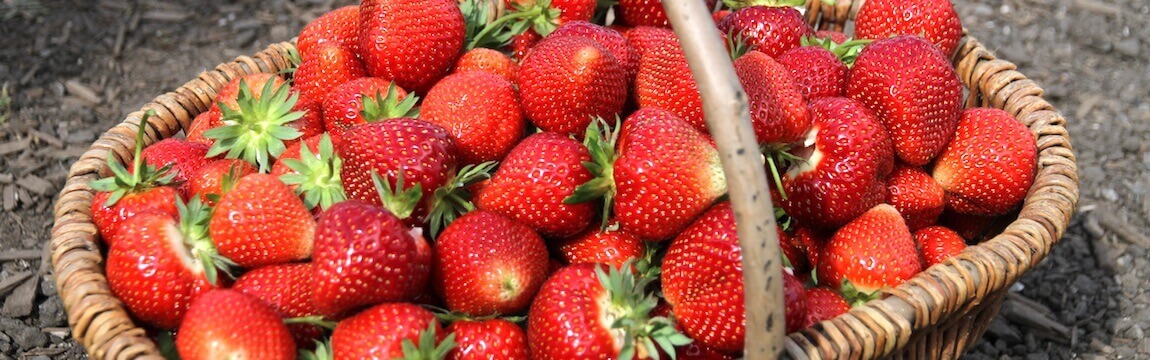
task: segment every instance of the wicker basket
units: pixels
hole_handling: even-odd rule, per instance
[[[1006,110],[1028,126],[1037,139],[1039,154],[1037,177],[1017,218],[1000,234],[929,270],[890,292],[888,297],[856,308],[849,313],[780,339],[787,355],[796,358],[956,358],[979,339],[998,312],[1009,286],[1046,256],[1066,228],[1078,198],[1077,171],[1064,119],[1042,96],[1043,90],[1016,70],[1013,64],[996,58],[974,38],[964,36],[953,62],[969,93],[965,106],[988,106]],[[103,271],[104,254],[90,211],[93,194],[89,181],[111,174],[105,163],[109,152],[122,161],[129,161],[134,148],[136,131],[144,110],[155,110],[158,116],[149,119],[144,145],[174,136],[188,126],[194,116],[208,109],[217,91],[233,78],[250,73],[278,71],[288,65],[287,55],[293,44],[280,42],[253,56],[245,56],[216,67],[170,93],[163,94],[102,135],[73,166],[56,205],[51,250],[57,285],[66,307],[74,336],[95,359],[161,358],[148,333],[133,322],[121,301],[112,294]],[[832,6],[816,0],[809,2],[808,20],[822,28],[842,28],[862,1],[842,1]],[[748,335],[748,342],[763,340]],[[748,328],[759,325],[749,321]]]

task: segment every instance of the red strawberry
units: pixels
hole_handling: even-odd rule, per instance
[[[794,233],[791,237],[793,245],[804,253],[805,258],[810,270],[818,269],[819,265],[819,255],[821,255],[823,248],[829,239],[829,235],[824,235],[808,227],[797,225],[791,225],[795,229]]]
[[[370,76],[391,79],[401,87],[423,94],[448,72],[462,52],[466,29],[463,17],[456,0],[363,0],[360,6],[359,51]]]
[[[801,46],[787,51],[777,58],[778,62],[785,66],[791,73],[805,99],[812,99],[824,97],[840,97],[845,96],[845,91],[848,68],[834,53],[820,46]]]
[[[808,226],[834,228],[845,224],[883,201],[885,197],[885,180],[893,168],[893,158],[890,140],[885,130],[867,109],[857,102],[843,98],[822,98],[811,101],[810,108],[813,121],[812,130],[805,143],[807,147],[795,152],[808,159],[794,163],[784,176],[783,183],[786,196],[780,204],[789,216]]]
[[[146,164],[143,154],[143,138],[147,126],[138,126],[136,144],[131,171],[113,158],[109,152],[108,165],[114,175],[90,182],[90,186],[97,191],[92,200],[91,213],[93,221],[105,243],[110,246],[115,238],[119,225],[136,214],[153,211],[178,216],[176,202],[180,200],[180,196],[176,188],[168,186],[174,176],[169,173],[170,168],[158,168]],[[154,111],[149,110],[141,120],[141,124],[146,124],[149,117],[154,116]]]
[[[342,321],[336,327],[332,336],[332,347],[335,360],[366,359],[443,359],[455,342],[444,337],[444,331],[433,313],[416,305],[405,303],[390,303],[375,306]]]
[[[305,60],[311,58],[313,53],[318,52],[314,50],[322,44],[331,44],[339,46],[357,53],[359,44],[359,35],[360,7],[356,5],[350,5],[333,10],[322,15],[313,20],[302,29],[297,39],[297,48],[301,58]]]
[[[273,310],[253,297],[237,291],[228,289],[217,289],[208,292],[194,301],[179,329],[176,341],[176,346],[181,359],[200,360],[241,358],[264,359],[295,359],[296,352],[293,340],[287,328]]]
[[[832,319],[849,311],[851,307],[839,293],[833,289],[825,286],[806,289],[805,305],[806,313],[804,324],[799,328],[808,328],[819,322]]]
[[[288,186],[274,176],[266,174],[252,174],[239,179],[231,190],[222,195],[215,208],[209,226],[211,238],[217,245],[219,252],[243,267],[250,268],[306,259],[311,256],[316,228],[315,220],[303,203]]]
[[[686,121],[697,130],[705,133],[707,129],[703,115],[701,96],[676,35],[670,29],[646,27],[638,27],[628,32],[627,36],[640,55],[639,69],[634,82],[634,99],[639,108],[659,108],[670,112]]]
[[[953,55],[962,36],[962,25],[958,16],[949,0],[875,0],[864,3],[856,17],[855,28],[856,36],[865,39],[882,39],[898,35],[915,35],[922,36],[936,45],[947,58]]]
[[[857,290],[866,294],[872,294],[884,288],[897,286],[910,279],[922,270],[922,264],[910,232],[896,209],[886,204],[881,204],[869,210],[837,231],[824,248],[824,252],[821,256],[818,270],[819,282],[838,289],[847,281]]]
[[[732,34],[737,38],[741,37],[752,50],[758,50],[771,57],[776,58],[785,52],[801,45],[801,39],[805,36],[812,35],[814,31],[796,8],[790,7],[758,6],[750,6],[736,10],[724,18],[717,25],[721,34]]]
[[[491,72],[514,84],[519,70],[519,64],[503,53],[495,50],[484,48],[474,48],[464,53],[458,60],[453,71],[455,73],[478,70]]]
[[[414,104],[418,98],[413,95],[409,97],[407,92],[403,89],[395,86],[392,82],[381,78],[367,77],[353,80],[336,87],[328,94],[323,103],[324,129],[331,134],[334,141],[338,143],[342,138],[345,132],[352,127],[370,122],[411,115]]]
[[[527,31],[513,36],[507,50],[513,55],[514,59],[516,59],[521,63],[526,57],[529,52],[543,37],[533,30],[529,29]]]
[[[612,227],[607,229],[590,228],[579,235],[559,241],[556,245],[558,256],[568,264],[589,263],[599,263],[609,265],[621,269],[626,262],[643,258],[645,254],[645,245],[642,240],[624,230]]]
[[[340,173],[342,165],[342,160],[335,152],[335,148],[330,137],[326,133],[319,136],[310,137],[288,148],[273,166],[271,174],[285,183],[297,194],[301,196],[306,207],[313,210],[330,208],[333,204],[346,200],[346,194],[343,187]]]
[[[431,248],[418,230],[413,230],[404,225],[401,220],[384,208],[351,200],[338,203],[322,213],[317,225],[313,258],[315,269],[312,285],[312,297],[317,309],[324,315],[335,315],[366,306],[382,303],[409,300],[425,289],[431,261]]]
[[[815,37],[819,39],[830,39],[834,43],[839,44],[846,43],[849,38],[846,34],[840,31],[828,30],[816,30]]]
[[[698,341],[692,341],[688,344],[675,347],[675,351],[676,359],[697,360],[734,360],[740,358],[737,353],[730,353],[717,350]],[[672,312],[670,305],[661,300],[652,313],[653,316],[663,316],[673,321],[676,321]],[[674,325],[676,329],[681,331],[681,326],[676,322]],[[668,354],[663,351],[659,351],[661,357]]]
[[[322,102],[331,91],[338,86],[355,79],[366,76],[366,70],[354,51],[332,43],[322,43],[315,46],[314,54],[301,62],[294,74],[294,85],[299,92],[301,100]]]
[[[194,117],[188,128],[184,131],[186,135],[185,140],[191,142],[195,142],[202,143],[210,147],[210,146],[214,140],[203,137],[204,132],[220,125],[219,113],[218,110],[214,112],[210,111],[203,112]]]
[[[945,193],[941,186],[928,174],[920,168],[907,166],[899,164],[892,173],[887,183],[888,191],[886,202],[897,209],[907,222],[908,227],[912,232],[935,223],[945,207]]]
[[[202,136],[214,140],[206,156],[224,155],[228,158],[241,158],[248,162],[256,165],[262,171],[270,170],[272,159],[279,156],[286,148],[285,142],[301,138],[305,134],[297,129],[309,127],[293,123],[304,117],[306,111],[294,111],[299,97],[297,93],[291,93],[289,86],[277,77],[270,77],[262,83],[260,90],[254,90],[251,86],[257,85],[242,80],[237,84],[239,91],[234,104],[229,104],[227,99],[219,100],[217,104],[221,112],[221,126],[205,131]]]
[[[197,170],[190,180],[190,192],[194,194],[207,204],[215,206],[215,201],[213,198],[217,199],[225,193],[224,186],[225,178],[230,175],[233,183],[248,175],[258,173],[258,169],[253,165],[242,160],[236,159],[221,159],[212,161]]]
[[[782,253],[786,258],[789,263],[791,268],[796,272],[802,273],[809,272],[811,268],[803,244],[797,243],[797,239],[784,231],[782,225],[776,226],[778,236],[780,249]]]
[[[620,17],[629,25],[634,26],[649,26],[669,28],[670,24],[661,0],[620,0],[618,3],[618,9]],[[713,9],[717,0],[705,0],[708,9]]]
[[[135,318],[159,329],[174,329],[179,326],[193,300],[200,295],[214,287],[217,269],[214,264],[222,263],[207,233],[208,210],[197,199],[193,199],[186,207],[182,202],[178,203],[180,215],[178,219],[166,213],[154,212],[141,213],[127,220],[121,225],[108,255],[106,273],[112,293],[121,300]]]
[[[506,9],[514,9],[518,12],[539,12],[544,19],[546,31],[538,31],[544,29],[535,29],[542,35],[546,36],[556,27],[571,21],[590,21],[595,12],[597,0],[504,0]],[[527,21],[540,21],[528,18]]]
[[[947,193],[947,207],[959,213],[989,216],[1006,214],[1020,205],[1032,185],[1036,169],[1037,153],[1035,138],[1024,124],[1017,121],[1008,113],[1002,110],[990,108],[967,109],[963,113],[953,140],[949,143],[935,162],[933,176]]]
[[[191,142],[175,138],[168,138],[153,144],[143,149],[141,155],[146,165],[157,169],[170,166],[171,184],[175,185],[182,198],[188,199],[195,194],[191,192],[189,180],[198,169],[213,160],[214,156],[207,156],[209,147],[201,143]]]
[[[889,131],[898,158],[908,164],[915,166],[925,165],[941,152],[954,134],[962,108],[962,85],[953,67],[937,47],[917,36],[901,36],[876,41],[863,48],[850,72],[847,84],[848,97],[857,100],[870,109]]]
[[[503,159],[523,136],[526,124],[514,85],[506,80],[493,73],[481,71],[471,71],[449,75],[434,86],[427,94],[421,107],[421,118],[427,122],[441,126],[448,131],[458,150],[461,164],[477,164],[489,161],[498,161]]]
[[[542,238],[526,225],[499,214],[481,210],[467,213],[450,224],[437,239],[434,248],[432,280],[438,293],[445,301],[450,310],[474,316],[515,313],[527,308],[546,277],[548,253]]]
[[[446,328],[448,332],[454,334],[457,345],[448,355],[446,359],[459,360],[503,359],[510,360],[525,360],[529,359],[526,335],[522,328],[512,322],[496,318],[498,319],[456,321]]]
[[[478,208],[503,214],[529,226],[545,237],[558,238],[573,236],[587,227],[595,216],[595,209],[591,203],[569,204],[563,201],[575,192],[577,187],[592,179],[591,174],[582,163],[593,160],[586,149],[577,141],[567,136],[554,133],[537,133],[526,138],[513,148],[490,181],[475,199]]]
[[[596,41],[610,52],[624,70],[628,85],[632,82],[638,70],[639,56],[627,39],[617,31],[586,21],[571,21],[565,23],[556,29],[549,37],[574,36],[584,37]]]
[[[289,128],[295,129],[301,134],[299,137],[284,142],[285,147],[290,147],[303,141],[304,139],[325,133],[322,109],[322,98],[315,101],[308,99],[307,100],[301,99],[293,106],[292,111],[302,112],[301,118],[286,124]],[[279,156],[275,157],[278,161]]]
[[[239,277],[231,288],[258,299],[271,308],[278,317],[285,319],[320,315],[312,300],[312,288],[311,283],[314,270],[312,263],[293,263],[261,267],[250,271]],[[317,326],[308,324],[289,324],[288,327],[298,347],[306,347],[314,345],[314,341],[322,335],[323,329]]]
[[[752,50],[734,61],[735,71],[748,98],[753,126],[758,142],[764,144],[783,144],[797,142],[803,139],[811,124],[806,102],[800,88],[787,68],[762,52]]]
[[[569,36],[544,39],[535,46],[521,65],[518,82],[524,112],[535,125],[545,131],[567,134],[582,134],[594,118],[613,118],[621,109],[626,99],[627,87],[625,70],[607,49],[595,41],[586,38]]]
[[[659,350],[674,351],[661,346],[668,345],[677,346],[684,345],[691,341],[676,331],[668,318],[652,316],[651,311],[656,307],[656,298],[644,292],[647,280],[637,281],[630,271],[620,271],[614,268],[606,270],[600,264],[577,264],[560,269],[547,280],[533,302],[528,315],[527,335],[531,358],[539,360],[585,358],[627,358],[649,356]],[[617,321],[613,319],[627,319],[627,321]]]
[[[924,267],[929,267],[942,262],[962,252],[966,247],[965,240],[958,234],[954,231],[944,226],[929,226],[914,232],[913,237],[920,251],[923,261]]]

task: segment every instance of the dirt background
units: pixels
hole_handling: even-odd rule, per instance
[[[288,40],[316,15],[349,1],[313,0],[215,1],[49,0],[0,0],[0,145],[0,332],[0,359],[85,359],[84,351],[70,336],[48,263],[42,262],[50,235],[53,202],[71,164],[99,134],[160,93],[170,91],[205,70],[240,55],[254,53],[274,42]],[[966,357],[972,359],[1022,358],[1027,359],[1150,359],[1150,262],[1146,234],[1150,230],[1150,102],[1150,5],[1143,0],[954,0],[955,5],[970,33],[1046,89],[1046,96],[1068,119],[1081,173],[1082,204],[1067,234],[1046,260],[1019,282],[990,331]]]

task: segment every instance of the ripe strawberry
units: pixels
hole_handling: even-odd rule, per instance
[[[457,147],[461,164],[477,164],[489,161],[498,161],[503,159],[523,136],[526,126],[526,122],[513,84],[493,73],[481,71],[471,71],[449,75],[434,86],[427,94],[421,108],[421,118],[430,123],[438,125],[447,130]]]
[[[529,29],[527,31],[513,36],[510,43],[507,47],[506,51],[510,52],[515,60],[516,58],[521,64],[530,51],[543,37],[533,30]]]
[[[326,133],[319,136],[310,137],[287,149],[273,166],[271,174],[285,183],[298,195],[302,198],[306,207],[314,212],[318,210],[325,210],[336,203],[346,200],[346,195],[341,178],[342,159],[335,153],[335,148],[330,137]]]
[[[887,185],[888,194],[885,202],[895,207],[903,217],[912,232],[935,223],[945,207],[945,193],[941,186],[927,173],[922,168],[906,166],[901,164],[896,166],[889,179]]]
[[[219,90],[201,125],[191,124],[188,133],[188,141],[204,143],[210,146],[214,144],[215,139],[202,136],[204,132],[222,126],[222,108],[239,109],[238,98],[240,94],[240,82],[244,83],[250,88],[252,98],[261,98],[263,89],[268,82],[272,83],[273,88],[278,88],[287,82],[275,74],[263,73],[257,73],[237,77],[232,79]]]
[[[561,240],[556,244],[557,254],[566,264],[591,263],[599,263],[609,265],[613,267],[620,268],[629,261],[633,262],[644,257],[646,246],[642,240],[626,231],[613,226],[606,229],[591,228],[578,235]]]
[[[821,98],[811,101],[810,107],[813,126],[804,145],[808,147],[795,152],[808,160],[795,162],[782,180],[786,195],[781,204],[786,213],[800,223],[813,227],[834,228],[845,224],[883,201],[885,197],[885,180],[893,168],[893,157],[891,143],[886,131],[867,109],[855,101],[843,98]]]
[[[478,70],[491,72],[512,83],[515,83],[519,69],[519,65],[507,55],[498,51],[486,48],[474,48],[464,53],[458,60],[454,68],[453,73],[459,73]]]
[[[649,280],[636,280],[631,272],[612,268],[605,270],[601,264],[576,264],[560,269],[545,282],[532,304],[528,316],[527,335],[531,358],[541,360],[583,358],[644,358],[658,351],[673,352],[672,346],[683,345],[691,341],[676,330],[666,317],[653,317],[651,313],[657,302],[653,295],[647,294],[644,290]]]
[[[217,244],[218,252],[246,268],[251,268],[306,259],[311,256],[316,228],[315,220],[303,203],[288,186],[274,176],[266,174],[252,174],[239,179],[231,190],[223,194],[215,208],[209,226],[211,239]]]
[[[454,322],[447,327],[447,331],[455,335],[456,347],[447,355],[447,359],[458,360],[503,359],[510,360],[529,360],[527,339],[523,329],[512,322],[498,318],[485,320],[466,320]]]
[[[761,52],[752,50],[734,61],[735,71],[748,98],[753,126],[758,142],[762,144],[786,144],[800,141],[811,126],[811,121],[804,95],[788,69],[783,65]]]
[[[636,75],[633,95],[638,108],[659,108],[672,113],[686,121],[697,130],[705,133],[707,129],[703,115],[701,96],[676,35],[670,29],[647,27],[638,27],[628,32],[627,36],[640,55],[639,69]]]
[[[189,180],[198,169],[213,160],[214,156],[207,156],[209,147],[201,143],[191,142],[175,138],[168,138],[155,143],[143,149],[141,155],[146,165],[156,169],[170,167],[171,184],[175,185],[182,198],[189,199],[195,194],[191,192]]]
[[[454,347],[454,336],[444,337],[444,331],[433,313],[416,305],[405,303],[390,303],[374,306],[340,322],[335,329],[332,336],[332,346],[335,360],[366,359],[443,359],[449,350]]]
[[[899,35],[916,35],[924,37],[936,45],[947,58],[953,55],[962,36],[962,25],[958,16],[949,0],[874,0],[863,4],[856,18],[855,25],[856,36],[865,39],[882,39]]]
[[[529,226],[547,238],[561,238],[575,235],[587,227],[595,216],[595,208],[591,203],[567,204],[563,200],[575,193],[577,187],[591,180],[593,176],[582,163],[593,160],[587,149],[577,141],[567,136],[554,133],[537,133],[526,138],[513,148],[485,188],[477,195],[476,204],[478,208],[503,214]]]
[[[790,7],[758,6],[750,6],[738,9],[722,19],[717,25],[720,33],[733,35],[744,40],[751,50],[758,50],[775,59],[787,51],[801,45],[801,39],[805,36],[812,35],[814,31],[796,8]]]
[[[203,136],[214,141],[206,156],[211,157],[224,154],[227,158],[241,158],[248,162],[256,165],[262,171],[270,170],[272,159],[280,155],[286,148],[285,142],[301,138],[304,134],[289,124],[300,119],[306,114],[302,111],[293,111],[298,99],[298,94],[290,92],[290,86],[280,80],[276,76],[264,81],[260,90],[255,92],[242,77],[238,85],[239,92],[233,106],[221,99],[217,103],[221,112],[221,126],[205,131]]]
[[[631,26],[648,26],[669,28],[670,24],[666,13],[660,0],[619,0],[618,7],[619,14],[625,23]],[[713,9],[717,1],[715,0],[705,0],[708,9]]]
[[[323,101],[324,128],[332,137],[337,144],[347,130],[357,125],[397,117],[410,116],[416,114],[413,109],[418,97],[409,95],[404,89],[397,87],[390,81],[380,78],[366,77],[350,81],[334,88]]]
[[[600,25],[585,21],[569,21],[558,27],[549,37],[574,36],[584,37],[596,41],[611,53],[624,71],[628,84],[632,83],[638,70],[639,56],[626,38],[620,33]]]
[[[805,249],[802,244],[798,243],[795,237],[785,232],[781,224],[776,227],[779,244],[782,255],[786,257],[787,261],[794,272],[803,273],[809,272],[811,269]]]
[[[370,305],[414,299],[426,286],[431,259],[431,248],[418,230],[409,229],[400,219],[384,208],[350,200],[338,203],[322,213],[317,224],[313,257],[315,272],[312,283],[312,299],[320,313],[330,316]]]
[[[297,39],[297,48],[301,58],[305,60],[312,58],[318,47],[323,44],[333,44],[349,50],[355,53],[359,53],[359,35],[360,5],[350,5],[333,10],[322,15],[313,20],[302,29]]]
[[[1035,138],[1026,126],[1016,120],[1008,113],[1002,110],[990,108],[975,108],[964,111],[953,139],[935,162],[933,176],[947,193],[947,207],[959,213],[989,216],[1006,214],[1021,204],[1032,185],[1036,169],[1037,153]]]
[[[785,66],[790,72],[804,98],[808,100],[825,97],[845,97],[845,91],[848,68],[836,55],[829,50],[820,46],[800,46],[785,52],[777,58],[778,62]]]
[[[295,130],[302,134],[298,137],[284,142],[285,148],[298,144],[307,138],[319,135],[325,132],[322,110],[322,101],[305,100],[301,99],[293,106],[292,111],[302,113],[300,118],[285,125]],[[277,162],[279,158],[277,155]]]
[[[528,32],[534,32],[544,37],[548,36],[559,26],[572,21],[590,21],[594,15],[597,4],[597,0],[504,0],[506,9],[512,10],[508,16],[519,16],[521,21],[532,25]]]
[[[258,169],[253,165],[242,160],[236,159],[219,159],[210,162],[197,170],[190,180],[190,191],[207,204],[214,206],[216,200],[225,193],[224,185],[226,177],[231,176],[230,181],[234,182],[248,175],[258,173]]]
[[[546,277],[548,253],[542,238],[527,226],[503,215],[487,211],[477,210],[468,213],[452,222],[437,239],[434,248],[432,280],[438,293],[445,302],[450,310],[473,316],[515,313],[527,308]]]
[[[823,248],[829,239],[829,235],[825,235],[808,227],[800,225],[791,225],[795,229],[794,233],[791,237],[793,245],[804,253],[809,272],[819,268],[819,255],[823,252]]]
[[[847,95],[869,108],[888,130],[893,141],[897,158],[910,165],[923,166],[939,154],[953,136],[962,108],[962,85],[953,67],[943,54],[934,46],[917,36],[900,36],[876,41],[863,48],[850,72],[847,84]]]
[[[717,350],[698,341],[692,341],[688,344],[674,347],[676,359],[695,360],[735,360],[740,358],[738,353],[730,353]],[[666,317],[672,321],[676,330],[682,330],[675,317],[669,304],[661,300],[652,312],[652,316],[661,316]],[[660,357],[668,355],[666,352],[660,351]]]
[[[300,101],[314,101],[322,103],[326,96],[336,87],[352,80],[366,76],[366,69],[353,50],[331,43],[321,43],[315,46],[314,54],[301,62],[294,74],[294,86],[300,93]]]
[[[518,82],[524,113],[536,126],[545,131],[567,134],[582,134],[593,118],[613,118],[621,109],[626,99],[627,87],[625,70],[607,49],[595,41],[585,38],[569,36],[565,37],[545,38],[535,46],[521,65]]]
[[[820,259],[818,272],[819,282],[841,290],[845,280],[849,282],[854,288],[865,294],[873,294],[886,287],[895,287],[910,279],[922,270],[922,264],[910,232],[896,209],[886,203],[874,207],[838,230],[826,245]]]
[[[305,317],[319,315],[319,312],[312,301],[311,284],[314,268],[312,263],[289,263],[262,267],[252,270],[237,278],[232,288],[260,300],[272,310],[278,317],[283,319]],[[308,324],[289,324],[288,328],[298,347],[306,347],[312,345],[323,333],[323,329],[319,326]]]
[[[840,31],[828,30],[817,30],[814,36],[819,39],[830,39],[833,43],[840,44],[846,43],[850,38],[844,33]]]
[[[147,126],[138,126],[136,143],[131,172],[119,162],[114,160],[110,152],[107,163],[114,175],[90,182],[90,186],[97,191],[92,200],[91,213],[93,221],[105,243],[111,246],[120,224],[137,214],[153,211],[179,216],[176,202],[181,198],[175,187],[167,186],[174,176],[169,171],[171,167],[156,168],[146,164],[143,154],[143,138]],[[141,124],[146,124],[149,117],[155,115],[154,111],[149,110],[141,120]]]
[[[216,289],[206,293],[194,301],[180,327],[176,341],[177,350],[182,359],[199,360],[241,358],[264,359],[294,359],[296,353],[293,340],[287,328],[273,310],[255,298],[238,291],[227,289]]]
[[[189,306],[196,297],[215,287],[217,270],[215,266],[223,263],[207,235],[208,210],[194,197],[189,204],[177,203],[180,214],[178,218],[159,212],[145,212],[128,219],[121,225],[108,255],[106,270],[108,281],[113,294],[122,301],[134,317],[142,322],[160,329],[174,329],[179,326]]]
[[[914,232],[913,237],[922,257],[924,268],[929,267],[942,262],[962,252],[966,247],[965,240],[958,234],[954,231],[944,226],[929,226]]]
[[[363,0],[360,5],[359,52],[370,76],[390,79],[403,88],[423,94],[448,72],[462,52],[466,29],[463,17],[456,0]]]
[[[808,328],[819,322],[832,319],[849,311],[851,307],[839,293],[830,287],[820,286],[812,288],[806,290],[805,304],[806,312],[804,323],[800,328]]]
[[[186,136],[185,141],[202,143],[210,147],[214,140],[203,137],[203,133],[210,129],[220,125],[219,112],[218,110],[214,112],[210,111],[202,112],[196,116],[185,131]]]

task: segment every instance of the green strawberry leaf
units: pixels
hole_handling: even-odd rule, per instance
[[[414,118],[418,118],[421,110],[416,105],[420,97],[410,93],[404,96],[403,100],[399,100],[399,94],[397,85],[393,82],[388,86],[386,94],[381,94],[378,90],[374,97],[370,96],[363,96],[361,99],[363,103],[363,109],[360,113],[367,122],[374,122],[403,117]]]
[[[422,188],[421,184],[417,183],[410,189],[405,189],[403,170],[397,171],[397,180],[394,188],[387,179],[381,177],[379,173],[373,170],[372,175],[373,182],[376,189],[379,194],[384,207],[394,215],[401,219],[408,219],[412,214],[422,196]]]
[[[347,199],[345,190],[342,183],[341,174],[342,160],[335,151],[330,136],[325,132],[321,138],[318,149],[318,154],[313,153],[308,146],[301,145],[299,159],[285,159],[281,160],[294,172],[281,175],[280,180],[289,185],[293,185],[297,195],[302,195],[306,206],[310,209],[318,208],[325,210],[338,203]]]
[[[600,230],[607,229],[615,194],[615,184],[613,166],[617,158],[615,148],[621,127],[621,119],[617,116],[614,127],[608,125],[605,120],[598,118],[591,122],[586,131],[584,145],[588,150],[592,161],[582,163],[595,178],[577,187],[573,194],[563,200],[564,204],[577,204],[603,198]]]
[[[147,165],[142,155],[144,139],[149,118],[157,115],[153,109],[147,109],[137,126],[136,142],[133,157],[131,172],[121,163],[115,160],[112,152],[108,153],[107,163],[114,176],[91,181],[88,185],[97,191],[111,193],[103,206],[112,207],[127,194],[144,192],[154,187],[172,184],[175,173],[171,171],[172,163],[157,169],[152,165]]]
[[[624,342],[620,350],[620,358],[631,358],[637,351],[637,346],[642,346],[644,352],[653,357],[658,357],[658,349],[662,348],[674,357],[673,347],[689,344],[691,340],[674,328],[670,319],[659,316],[652,317],[651,313],[658,304],[657,298],[645,290],[653,279],[649,278],[635,278],[630,260],[618,268],[607,266],[596,266],[595,272],[601,285],[607,290],[612,313],[609,317],[614,319],[609,326],[613,329],[622,329]]]
[[[221,102],[220,104],[222,126],[206,131],[203,136],[215,140],[206,157],[213,157],[224,153],[227,158],[239,158],[255,165],[264,173],[270,170],[271,159],[280,155],[286,148],[283,142],[300,138],[304,134],[287,125],[299,119],[304,115],[304,111],[291,111],[298,100],[298,92],[292,92],[289,85],[283,84],[277,87],[272,79],[264,83],[260,98],[255,98],[250,87],[242,79],[239,85],[240,91],[237,99],[238,109],[233,109]]]
[[[327,339],[323,341],[315,340],[315,349],[311,350],[299,349],[297,355],[297,359],[302,360],[329,360],[334,359],[334,354],[331,345],[331,339]]]
[[[437,360],[446,359],[449,352],[456,347],[455,337],[454,333],[447,335],[442,342],[436,345],[436,327],[437,323],[434,320],[428,324],[428,328],[420,333],[417,345],[409,339],[404,339],[402,343],[403,356],[401,360]]]
[[[493,170],[497,163],[493,160],[476,165],[470,164],[465,166],[450,180],[443,186],[435,190],[433,204],[428,218],[432,238],[436,237],[439,232],[460,216],[475,209],[474,204],[470,201],[472,196],[466,187],[475,183],[490,178]]]
[[[786,7],[800,7],[805,5],[806,0],[723,0],[722,2],[729,8],[732,10],[738,10],[746,7],[757,6]]]
[[[855,286],[848,279],[844,278],[840,286],[840,292],[848,303],[853,307],[862,305],[869,301],[881,298],[881,290],[877,290],[871,293],[867,293],[860,290]]]
[[[161,331],[157,334],[156,341],[162,357],[167,360],[181,360],[180,356],[176,347],[174,335],[172,331]]]
[[[283,319],[283,323],[288,325],[295,324],[306,324],[318,326],[330,330],[334,330],[338,323],[333,321],[327,320],[321,315],[314,316],[296,317]]]

